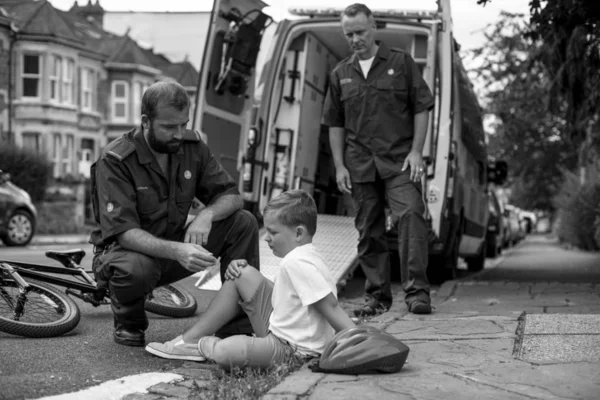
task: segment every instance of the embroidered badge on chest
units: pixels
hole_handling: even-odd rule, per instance
[[[187,169],[184,173],[185,180],[186,179],[188,180],[191,179],[192,175],[190,171],[188,170]]]

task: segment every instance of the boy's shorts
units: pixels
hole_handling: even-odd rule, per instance
[[[253,328],[254,332],[257,337],[265,337],[268,335],[269,319],[273,310],[272,303],[273,282],[264,277],[262,281],[249,301],[239,301],[239,304],[245,313],[247,314]]]

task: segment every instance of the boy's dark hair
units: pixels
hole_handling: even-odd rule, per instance
[[[181,111],[186,107],[190,107],[190,100],[188,95],[183,86],[176,82],[164,81],[159,81],[150,86],[144,93],[142,97],[141,108],[141,114],[147,116],[150,121],[154,120],[156,118],[159,106],[164,105],[168,105],[173,107],[179,111]]]
[[[372,16],[372,12],[365,4],[359,3],[355,3],[350,5],[345,8],[341,15],[341,17],[345,16],[350,17],[355,17],[357,14],[362,13],[368,18]]]
[[[289,190],[277,196],[269,201],[263,212],[265,215],[269,212],[276,212],[278,220],[284,225],[291,227],[299,225],[305,225],[309,234],[312,236],[316,233],[317,221],[317,208],[314,200],[305,190]]]

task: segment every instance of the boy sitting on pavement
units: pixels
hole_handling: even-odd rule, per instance
[[[148,352],[163,358],[199,361],[212,360],[226,369],[234,367],[267,367],[284,362],[294,356],[307,357],[318,357],[335,333],[355,325],[338,304],[336,285],[325,262],[311,242],[316,231],[317,213],[315,202],[309,194],[301,190],[292,190],[283,193],[270,201],[264,210],[265,240],[276,256],[282,257],[281,266],[273,283],[254,268],[246,268],[246,260],[233,260],[229,265],[225,274],[226,279],[216,296],[196,324],[181,335],[165,343],[150,343],[145,347]],[[256,336],[237,335],[222,339],[212,336],[216,331],[236,315],[240,305],[248,316]]]

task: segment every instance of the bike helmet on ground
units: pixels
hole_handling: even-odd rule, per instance
[[[406,360],[409,352],[408,346],[389,334],[371,326],[359,326],[345,329],[337,333],[327,345],[317,363],[310,368],[315,372],[326,372],[344,374],[361,374],[382,372],[383,373],[392,373],[400,371]]]

